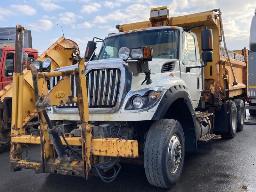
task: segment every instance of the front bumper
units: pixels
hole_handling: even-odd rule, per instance
[[[105,113],[107,114],[90,114],[89,117],[89,121],[99,121],[97,122],[106,121],[137,121],[152,120],[153,117],[156,111],[156,108],[158,107],[154,107],[154,108],[147,111],[140,111],[142,112],[136,111],[138,112],[127,111],[119,112],[111,114]],[[79,115],[74,113],[73,114],[67,113],[59,113],[49,112],[48,115],[51,120],[56,121],[79,121],[80,119]]]
[[[80,160],[60,160],[55,158],[46,159],[41,161],[31,161],[23,159],[12,159],[10,160],[12,170],[14,171],[22,169],[32,169],[39,173],[55,173],[65,175],[80,176],[85,177],[85,166],[84,161]],[[102,138],[100,139],[92,139],[92,145],[91,152],[93,156],[115,157],[128,158],[139,158],[139,150],[138,141],[134,140],[128,140],[117,138]],[[40,137],[36,136],[26,135],[16,136],[11,138],[12,144],[13,146],[18,145],[40,145],[41,141]],[[82,146],[81,137],[65,137],[66,143],[62,138],[62,144],[71,146],[76,147]],[[47,151],[42,151],[43,154]],[[84,159],[84,157],[81,158]]]

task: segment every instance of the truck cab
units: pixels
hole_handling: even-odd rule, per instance
[[[147,88],[156,86],[163,87],[166,83],[164,79],[161,81],[153,79],[166,75],[165,73],[181,80],[182,84],[188,88],[193,104],[195,109],[198,105],[202,89],[202,71],[200,68],[203,64],[200,58],[198,43],[196,35],[192,32],[189,32],[180,27],[168,27],[164,26],[162,27],[153,27],[145,30],[122,33],[111,35],[104,40],[104,45],[101,50],[98,57],[99,60],[104,59],[117,59],[122,57],[120,50],[127,47],[130,51],[130,54],[127,59],[127,63],[129,70],[136,76],[133,78],[138,78],[139,75],[141,80],[132,80],[132,87],[137,90],[141,85],[143,88],[147,87]],[[135,57],[132,51],[142,47],[150,47],[152,52],[152,60],[148,61],[148,65],[152,80],[152,83],[143,85],[142,83],[144,74],[138,74],[138,71],[135,71],[133,67]],[[188,71],[191,66],[196,67]]]
[[[15,50],[13,47],[7,46],[3,46],[5,47],[0,48],[0,90],[1,90],[7,85],[12,82],[12,80],[15,56]],[[27,56],[29,60],[33,60],[37,58],[38,57],[38,53],[37,50],[30,48],[24,48],[23,51]],[[24,65],[26,65],[25,62]]]
[[[179,98],[185,97],[189,105],[190,110],[194,111],[198,108],[203,86],[203,61],[201,60],[197,37],[193,32],[184,30],[182,27],[170,26],[161,26],[157,27],[151,27],[146,29],[127,32],[122,32],[110,35],[103,40],[103,44],[97,57],[93,53],[84,57],[95,59],[88,61],[87,68],[88,98],[91,121],[118,121],[123,118],[126,121],[148,121],[163,118],[169,107],[162,98],[168,98],[168,102],[174,101]],[[49,115],[52,120],[79,120],[78,112],[75,106],[70,106],[66,108],[62,107],[54,107],[50,110]],[[91,47],[87,47],[87,54],[96,44]],[[73,85],[73,94],[76,95],[76,89]],[[143,54],[148,50],[148,58]],[[52,85],[57,84],[57,78]],[[171,94],[170,89],[174,89]],[[71,66],[70,69],[76,66]]]

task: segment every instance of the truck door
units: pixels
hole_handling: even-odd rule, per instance
[[[181,72],[181,78],[184,80],[188,87],[192,102],[194,109],[198,106],[201,94],[202,88],[202,69],[200,68],[191,68],[190,70],[186,70],[187,67],[192,66],[200,66],[201,64],[199,55],[198,50],[198,45],[196,37],[193,33],[189,33],[185,32],[183,34],[182,52],[181,57],[182,57]]]

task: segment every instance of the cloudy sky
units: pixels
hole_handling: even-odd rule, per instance
[[[33,46],[41,52],[45,50],[52,42],[62,35],[62,29],[66,37],[70,38],[78,42],[83,51],[87,41],[95,36],[103,38],[109,33],[116,32],[115,28],[116,24],[145,20],[149,18],[149,11],[151,7],[165,5],[169,6],[171,15],[180,15],[193,12],[203,11],[216,8],[221,8],[223,13],[225,31],[229,49],[240,49],[245,46],[248,47],[249,32],[251,20],[256,6],[256,0],[168,0],[108,0],[32,0],[7,0],[9,1],[0,0],[0,26],[14,26],[18,23],[32,30],[33,40]]]

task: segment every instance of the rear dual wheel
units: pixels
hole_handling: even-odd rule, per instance
[[[243,100],[239,99],[235,99],[234,101],[236,105],[237,109],[237,130],[238,132],[243,131],[244,126],[245,116],[246,111],[245,108],[245,104]]]
[[[244,126],[245,112],[245,105],[243,100],[239,99],[235,99],[233,102],[233,100],[229,100],[225,102],[222,106],[220,111],[216,114],[215,125],[218,134],[219,134],[225,139],[230,139],[235,137],[236,133],[237,132],[242,131]]]
[[[256,110],[254,109],[249,109],[250,116],[251,116],[255,117],[256,115]]]
[[[237,122],[238,124],[237,117],[237,109],[236,104],[232,101],[228,101],[227,107],[228,107],[226,115],[227,124],[225,125],[227,125],[226,130],[222,135],[223,138],[234,138],[236,134],[237,130]]]

